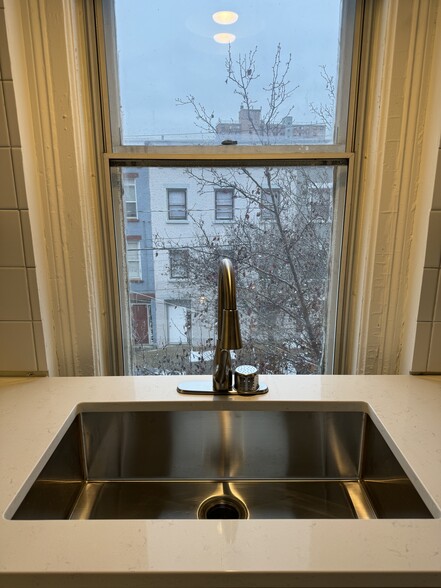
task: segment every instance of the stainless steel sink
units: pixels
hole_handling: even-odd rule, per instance
[[[11,519],[161,519],[234,518],[272,519],[281,518],[432,518],[431,513],[373,421],[364,411],[348,411],[337,404],[322,410],[265,411],[261,410],[118,411],[118,405],[107,405],[104,412],[85,411],[78,414],[39,473],[34,472],[34,482]]]

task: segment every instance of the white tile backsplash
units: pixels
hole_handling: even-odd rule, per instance
[[[437,171],[434,190],[433,206],[432,207],[433,210],[441,210],[441,148],[438,151],[438,156]]]
[[[0,61],[1,77],[2,79],[11,80],[12,78],[11,65],[7,40],[6,30],[5,13],[3,8],[0,8]]]
[[[36,356],[33,328],[31,321],[22,322],[16,321],[0,321],[0,372],[23,371],[23,372],[32,371],[36,371],[38,368]]]
[[[22,235],[21,226],[19,210],[0,210],[0,267],[25,267],[25,261]]]
[[[37,287],[35,263],[31,235],[26,191],[14,90],[6,33],[3,4],[0,0],[0,374],[14,372],[27,373],[47,370],[44,341]]]
[[[40,307],[39,303],[37,282],[36,273],[36,268],[27,268],[27,274],[29,291],[30,303],[31,307],[32,319],[35,321],[41,320]]]
[[[432,208],[430,214],[425,263],[417,326],[417,330],[412,371],[417,372],[430,372],[441,373],[441,149],[438,150],[437,166]]]
[[[9,147],[0,147],[0,180],[1,184],[0,193],[0,209],[16,209],[18,205],[16,196],[11,151]]]
[[[430,348],[431,337],[432,323],[428,322],[418,322],[417,325],[414,354],[412,370],[415,372],[426,372],[427,370],[428,357]]]
[[[418,317],[418,321],[432,321],[434,315],[435,301],[437,293],[438,284],[439,270],[434,268],[425,268],[423,274],[423,278]]]
[[[427,372],[437,372],[441,371],[441,322],[433,322],[432,329],[430,347],[428,357]]]
[[[438,268],[440,267],[441,255],[441,211],[432,210],[430,214],[428,236],[426,254],[425,263],[425,267]]]
[[[25,263],[26,267],[35,267],[35,262],[33,248],[31,230],[29,215],[29,210],[21,210],[20,212],[23,241],[25,257]]]
[[[437,292],[436,296],[434,312],[434,321],[439,322],[441,322],[441,270],[439,271],[438,282]]]
[[[37,361],[37,369],[41,372],[47,371],[47,367],[45,350],[44,343],[44,337],[42,325],[42,321],[34,321],[33,324],[34,334],[35,346]]]
[[[32,319],[28,288],[26,268],[0,268],[0,321],[5,321],[18,320],[20,321]]]
[[[8,123],[10,146],[15,147],[20,146],[20,138],[18,120],[15,97],[13,85],[13,81],[3,81],[3,86],[5,106]]]
[[[12,160],[14,175],[16,197],[17,195],[18,207],[20,209],[28,209],[26,190],[24,175],[22,154],[20,148],[11,148]]]
[[[7,119],[4,99],[3,88],[3,82],[0,82],[0,147],[10,147],[9,135]]]

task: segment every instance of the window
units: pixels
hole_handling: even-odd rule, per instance
[[[141,245],[140,240],[136,239],[128,239],[126,247],[127,255],[127,264],[128,280],[142,280],[141,250]]]
[[[234,259],[238,303],[244,347],[237,352],[237,362],[257,364],[263,373],[320,373],[333,371],[341,258],[348,184],[353,164],[353,131],[357,81],[353,55],[359,55],[356,12],[362,4],[357,0],[275,0],[268,12],[267,3],[254,0],[238,0],[234,6],[240,18],[223,31],[234,35],[224,44],[207,5],[196,0],[180,3],[173,0],[102,0],[107,74],[103,84],[109,110],[107,134],[109,167],[115,178],[123,178],[127,170],[137,170],[138,205],[146,219],[141,260],[150,285],[152,328],[157,335],[157,352],[149,350],[149,369],[195,373],[192,356],[208,357],[215,344],[216,332],[214,323],[219,259],[227,249]],[[127,235],[129,216],[122,218],[118,183],[112,182],[115,225]],[[128,335],[123,332],[127,373],[135,373]],[[172,359],[165,360],[164,346],[177,345]],[[203,362],[207,374],[212,368],[209,360]],[[127,249],[127,265],[133,262]],[[136,65],[143,61],[142,75]],[[122,292],[126,286],[120,278]]]
[[[168,220],[187,220],[187,193],[185,189],[167,189],[168,209]]]
[[[173,278],[187,278],[189,274],[189,251],[180,249],[173,249],[169,251],[170,277]]]
[[[234,194],[232,190],[224,189],[220,190],[215,190],[215,220],[232,220],[234,217]]]
[[[276,212],[279,207],[280,189],[276,188],[272,188],[269,190],[264,190],[261,195],[260,208],[260,214],[261,220],[274,220]]]
[[[123,193],[124,197],[126,218],[129,219],[137,219],[138,217],[137,201],[136,184],[136,178],[138,174],[125,174],[123,177]]]

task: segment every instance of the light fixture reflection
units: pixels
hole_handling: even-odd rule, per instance
[[[231,43],[235,41],[236,37],[234,34],[228,33],[218,33],[213,36],[213,39],[218,43],[222,44],[226,44]]]
[[[233,24],[237,21],[239,17],[237,13],[232,11],[218,11],[212,15],[213,20],[218,24],[225,25]]]

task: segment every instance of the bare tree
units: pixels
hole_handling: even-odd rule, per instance
[[[215,300],[218,259],[224,256],[232,258],[236,271],[239,309],[241,313],[244,347],[238,354],[241,361],[257,364],[263,373],[320,373],[323,368],[324,345],[327,310],[327,295],[332,222],[333,167],[311,167],[279,166],[267,164],[257,167],[220,167],[187,169],[186,174],[197,183],[201,196],[217,189],[232,191],[236,203],[234,223],[225,225],[220,230],[205,222],[202,215],[193,214],[194,238],[188,247],[189,296],[192,291],[202,292],[211,300]],[[293,111],[292,97],[296,88],[289,79],[291,55],[283,61],[280,44],[273,60],[269,84],[262,86],[266,102],[259,116],[255,116],[256,105],[255,90],[260,78],[256,65],[257,48],[234,59],[230,48],[225,64],[227,75],[226,82],[239,97],[248,121],[248,129],[259,144],[270,145],[285,132],[286,121]],[[215,123],[215,114],[197,101],[194,96],[189,95],[178,104],[192,106],[197,126],[215,135],[219,133],[219,123]],[[322,67],[322,76],[327,84],[330,103],[310,107],[319,119],[329,125],[334,106],[332,100],[334,93],[332,80]],[[213,322],[214,306],[199,312],[198,321]],[[157,247],[173,247],[166,238],[157,236]]]

